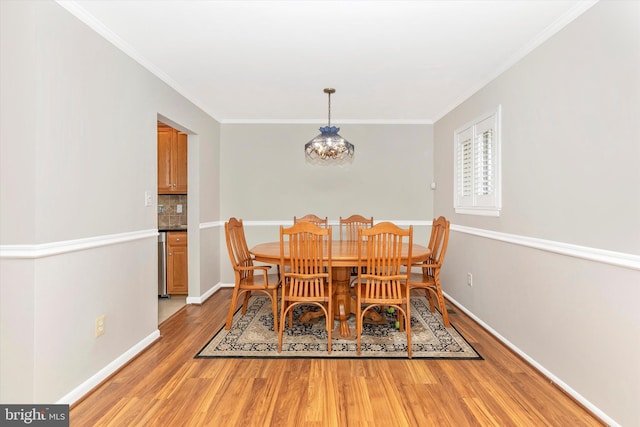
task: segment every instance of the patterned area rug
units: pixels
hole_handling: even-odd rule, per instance
[[[396,315],[383,311],[386,324],[364,324],[363,329],[361,357],[356,354],[356,339],[343,339],[339,334],[339,322],[335,320],[332,335],[332,353],[327,355],[327,335],[324,318],[305,324],[296,321],[299,315],[309,307],[299,306],[294,309],[294,317],[293,328],[285,327],[282,353],[277,352],[278,336],[273,330],[273,316],[268,297],[252,295],[246,315],[242,315],[239,310],[235,313],[231,329],[227,331],[222,327],[195,357],[200,358],[230,358],[234,357],[255,358],[407,358],[406,333],[395,328]],[[411,297],[411,326],[413,359],[483,359],[452,325],[449,329],[444,327],[440,313],[430,311],[427,299],[422,296]],[[355,332],[355,316],[351,315],[349,321],[350,329]]]

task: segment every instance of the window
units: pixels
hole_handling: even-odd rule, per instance
[[[496,110],[473,121],[455,131],[454,168],[454,206],[456,213],[492,216],[498,216],[501,208],[500,148],[500,105]]]

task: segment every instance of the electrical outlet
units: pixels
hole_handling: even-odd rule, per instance
[[[181,214],[183,211],[183,205],[181,204],[177,204],[176,209],[176,213]]]
[[[467,282],[468,286],[473,286],[472,275],[471,273],[467,273]]]
[[[106,325],[105,320],[105,315],[100,315],[102,316],[97,317],[95,321],[95,336],[98,337],[104,334]]]

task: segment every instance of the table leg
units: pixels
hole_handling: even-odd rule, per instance
[[[355,311],[355,305],[351,304],[352,300],[350,282],[351,277],[350,273],[351,269],[350,267],[332,267],[332,279],[334,290],[333,299],[332,303],[334,308],[334,318],[338,318],[340,323],[340,336],[344,338],[351,338],[352,336],[348,323],[348,319],[351,313]]]
[[[339,319],[339,334],[342,338],[355,339],[356,331],[351,331],[348,322],[349,315],[356,313],[356,299],[352,297],[350,284],[351,278],[351,267],[333,267],[332,271],[333,295],[332,302],[334,313],[334,319]],[[323,310],[309,310],[301,315],[298,320],[303,323],[309,322],[324,315]],[[386,319],[374,310],[369,310],[365,316],[372,323],[376,323],[381,324],[386,323]]]

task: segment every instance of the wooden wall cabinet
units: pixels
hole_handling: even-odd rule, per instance
[[[188,267],[187,244],[187,232],[167,232],[167,292],[169,295],[174,294],[188,294]]]
[[[187,194],[187,134],[181,132],[159,122],[158,125],[158,142],[157,146],[158,164],[158,194]]]

